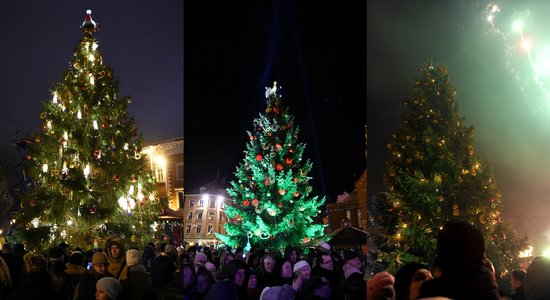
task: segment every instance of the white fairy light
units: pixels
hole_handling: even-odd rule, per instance
[[[98,125],[97,120],[93,120],[93,128],[96,130],[98,130]]]
[[[57,97],[58,99],[57,92],[54,92],[53,98],[52,101],[53,103],[57,103]]]
[[[42,169],[43,173],[47,173],[48,171],[48,164],[46,163],[44,163],[42,167]]]
[[[80,108],[77,112],[77,118],[80,119],[82,118],[82,114]]]
[[[89,174],[90,174],[90,168],[89,164],[87,164],[83,171],[83,173],[86,179],[87,179]]]

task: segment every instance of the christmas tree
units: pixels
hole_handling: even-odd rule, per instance
[[[473,147],[473,128],[465,126],[463,117],[459,117],[455,88],[450,83],[446,68],[429,64],[421,67],[423,77],[416,80],[412,97],[404,101],[405,109],[401,125],[388,146],[391,154],[386,166],[384,182],[387,191],[378,202],[378,223],[382,225],[383,238],[379,245],[382,252],[379,259],[389,264],[389,269],[394,271],[407,262],[413,261],[429,264],[433,263],[438,232],[449,219],[456,218],[464,219],[480,228],[486,237],[488,258],[492,260],[500,276],[516,267],[518,253],[525,246],[526,238],[518,240],[508,224],[501,219],[501,196],[490,166],[487,162],[483,162]]]
[[[281,98],[277,93],[276,81],[273,87],[266,90],[267,106],[264,114],[253,120],[254,132],[247,132],[250,140],[247,144],[244,160],[237,166],[235,173],[238,181],[232,181],[227,191],[233,201],[233,205],[225,208],[228,221],[225,226],[227,234],[215,234],[226,244],[234,247],[241,245],[249,249],[251,245],[261,248],[281,250],[287,245],[301,245],[305,239],[311,239],[322,235],[325,225],[313,224],[314,218],[320,214],[319,207],[324,204],[325,198],[320,199],[316,196],[310,196],[312,188],[308,181],[312,178],[307,176],[313,166],[309,160],[302,161],[305,144],[297,142],[299,129],[294,123],[294,118],[282,104]]]
[[[84,34],[74,52],[74,57],[61,81],[54,84],[51,91],[52,99],[42,102],[43,111],[39,115],[43,121],[42,130],[29,140],[26,168],[26,173],[33,178],[34,187],[23,195],[16,223],[15,233],[32,249],[46,246],[64,241],[80,246],[100,243],[102,238],[113,233],[127,239],[129,244],[143,244],[153,239],[154,229],[152,225],[158,215],[158,208],[153,192],[153,179],[144,167],[144,158],[140,153],[142,137],[137,135],[135,121],[125,112],[130,101],[129,97],[118,98],[118,83],[110,67],[104,64],[102,56],[98,49],[99,42],[93,37],[100,25],[93,20],[89,9],[82,27]]]

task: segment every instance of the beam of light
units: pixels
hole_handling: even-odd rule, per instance
[[[519,252],[519,257],[529,257],[533,256],[532,254],[533,250],[533,247],[531,246],[529,246],[528,249]]]
[[[503,52],[505,56],[505,67],[516,81],[516,83],[523,96],[523,100],[533,112],[537,112],[544,107],[549,107],[550,103],[550,91],[547,87],[550,82],[550,59],[546,59],[550,53],[545,51],[541,55],[536,47],[541,43],[530,38],[529,30],[534,29],[533,18],[529,10],[519,11],[515,11],[511,14],[509,19],[499,19],[500,11],[507,9],[494,2],[486,6],[484,14],[489,26],[488,33],[498,36],[501,40],[504,47]],[[542,93],[544,102],[528,93],[532,91],[533,87]],[[502,30],[500,24],[502,23],[506,24],[503,28],[510,28],[507,30]]]
[[[548,248],[546,248],[543,252],[543,256],[549,258],[550,258],[550,247]]]

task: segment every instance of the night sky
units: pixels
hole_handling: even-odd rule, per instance
[[[135,117],[138,133],[143,135],[146,142],[183,135],[183,1],[110,1],[106,0],[92,1],[35,1],[1,1],[0,6],[0,34],[2,38],[0,85],[0,97],[3,108],[0,108],[0,149],[6,174],[12,183],[14,177],[9,168],[20,161],[14,148],[11,144],[17,132],[22,137],[40,130],[41,120],[39,116],[41,109],[40,102],[51,99],[50,89],[55,82],[59,82],[73,57],[72,53],[82,36],[80,26],[85,18],[87,9],[91,9],[93,19],[100,24],[101,30],[95,34],[105,63],[111,66],[120,82],[120,96],[131,96],[132,102],[128,107],[128,113]]]
[[[410,96],[416,77],[422,76],[418,67],[430,61],[448,67],[451,83],[456,87],[460,116],[465,116],[466,125],[474,125],[474,145],[483,160],[492,164],[497,183],[502,193],[505,220],[511,221],[518,233],[527,233],[533,243],[535,254],[541,254],[550,243],[550,99],[548,91],[550,70],[549,25],[547,15],[550,5],[547,1],[438,1],[434,0],[402,1],[397,5],[395,1],[369,0],[367,6],[367,75],[369,146],[368,186],[370,199],[383,190],[382,181],[385,162],[389,154],[386,148],[392,132],[398,128],[402,110],[402,100]],[[513,31],[514,20],[523,19],[524,29]]]
[[[187,1],[185,7],[185,89],[184,121],[185,153],[185,189],[189,191],[215,179],[218,173],[228,182],[236,179],[233,173],[243,159],[248,137],[245,130],[253,130],[252,121],[265,111],[265,88],[276,80],[281,87],[280,94],[300,129],[298,141],[307,145],[303,156],[312,162],[311,180],[314,195],[327,196],[327,202],[333,202],[343,191],[352,192],[355,181],[366,167],[364,128],[366,122],[366,5],[357,0],[342,5],[336,1],[251,1],[246,3],[232,2],[205,3],[198,1]]]

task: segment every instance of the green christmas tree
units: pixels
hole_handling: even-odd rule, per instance
[[[305,144],[297,142],[299,129],[294,123],[294,117],[288,113],[287,108],[283,107],[281,98],[277,93],[276,81],[273,87],[266,90],[267,106],[264,114],[253,120],[254,130],[248,133],[250,140],[247,144],[244,160],[237,166],[235,173],[238,181],[232,181],[227,191],[233,201],[233,205],[225,208],[228,220],[225,226],[227,234],[215,234],[226,244],[234,247],[241,245],[280,250],[287,245],[301,245],[305,239],[316,238],[323,234],[324,224],[314,224],[314,218],[320,214],[319,207],[324,204],[325,198],[321,199],[317,196],[311,196],[312,188],[308,181],[312,178],[307,176],[313,166],[310,161],[302,161]]]
[[[379,231],[385,234],[381,248],[382,252],[380,259],[389,264],[389,269],[394,272],[405,263],[412,261],[430,264],[434,261],[438,232],[448,220],[454,218],[467,220],[481,229],[486,237],[487,247],[487,255],[493,262],[500,276],[517,266],[517,255],[525,246],[526,238],[519,240],[508,224],[501,219],[501,196],[489,164],[480,158],[473,147],[473,128],[465,126],[463,117],[459,117],[458,106],[455,100],[456,90],[450,83],[446,68],[429,64],[421,67],[422,77],[416,80],[412,97],[404,101],[405,109],[401,125],[388,145],[391,155],[387,162],[384,183],[387,191],[378,203],[379,221],[385,228]]]
[[[39,115],[43,121],[42,130],[31,138],[27,157],[26,172],[34,180],[34,188],[23,195],[15,229],[16,233],[31,249],[65,241],[75,245],[83,246],[99,242],[101,238],[113,233],[125,238],[129,244],[143,244],[154,239],[153,222],[157,219],[159,208],[154,196],[152,177],[144,167],[144,158],[140,153],[142,137],[137,135],[135,122],[125,111],[131,100],[127,97],[120,98],[118,94],[119,85],[110,67],[104,64],[102,56],[98,49],[99,42],[94,38],[94,32],[98,31],[99,25],[91,18],[91,11],[87,11],[87,16],[81,27],[84,34],[74,52],[74,57],[61,82],[55,83],[51,91],[53,99],[42,102],[43,111]]]

